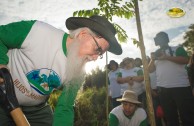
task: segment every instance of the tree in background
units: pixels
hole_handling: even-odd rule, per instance
[[[106,88],[104,87],[98,88],[92,87],[94,88],[89,88],[83,91],[80,90],[78,93],[75,104],[75,119],[74,126],[107,126],[106,111],[106,99],[105,101],[106,95]]]
[[[95,70],[92,70],[91,74],[87,74],[85,78],[85,82],[83,84],[83,88],[84,90],[90,88],[96,87],[97,88],[105,87],[106,85],[106,71],[102,70],[98,67],[97,66]]]
[[[184,38],[185,42],[183,44],[184,48],[185,46],[188,52],[190,56],[191,55],[194,48],[194,24],[192,24],[188,27],[188,31],[186,32],[185,33]]]

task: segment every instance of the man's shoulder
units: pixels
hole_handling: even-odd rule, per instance
[[[140,118],[144,118],[143,119],[147,117],[147,115],[144,109],[142,108],[137,108],[135,112],[135,116]]]
[[[120,105],[112,109],[113,110],[109,113],[118,114],[122,111],[122,105]]]

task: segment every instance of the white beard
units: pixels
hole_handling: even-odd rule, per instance
[[[84,77],[85,71],[85,58],[83,57],[80,58],[78,55],[80,45],[79,44],[78,40],[74,40],[69,47],[67,51],[67,57],[66,72],[65,71],[66,75],[65,84],[72,83],[73,81],[82,83]]]

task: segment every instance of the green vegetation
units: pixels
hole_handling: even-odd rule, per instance
[[[94,88],[89,88],[85,90],[79,91],[76,99],[74,108],[75,112],[75,122],[74,126],[107,126],[106,111],[106,92],[107,92],[105,87],[98,88],[92,87]],[[49,99],[49,103],[51,106],[54,111],[54,109],[57,103],[57,100],[61,92],[59,89],[58,91],[54,91],[51,95]]]
[[[193,50],[194,50],[194,24],[191,24],[188,28],[187,32],[185,33],[184,38],[185,42],[183,44],[184,48],[185,46],[188,52],[190,56],[191,55]]]
[[[113,17],[115,16],[120,18],[131,19],[135,14],[134,8],[134,4],[133,0],[129,2],[126,2],[122,0],[98,0],[98,7],[88,10],[79,10],[74,12],[73,15],[73,16],[84,17],[89,17],[93,15],[100,15],[105,16],[108,20],[112,22]],[[128,36],[127,36],[126,32],[119,24],[113,23],[114,26],[117,32],[117,36],[119,41],[122,42],[127,42],[127,40]]]
[[[78,93],[75,105],[75,126],[107,126],[106,111],[106,89],[107,88],[103,87],[98,89],[96,88],[89,88],[82,92],[81,91]]]
[[[106,109],[106,104],[107,106],[106,100],[107,94],[107,89],[105,88],[106,78],[106,73],[98,68],[94,69],[91,74],[86,75],[85,82],[82,86],[82,90],[81,88],[78,93],[76,98],[74,107],[75,113],[75,121],[74,126],[107,126]],[[56,90],[51,94],[49,99],[48,101],[53,110],[55,110],[58,98],[62,91],[60,90]],[[107,107],[110,108],[110,107],[111,106]]]
[[[54,111],[55,108],[57,104],[58,98],[60,95],[62,91],[60,90],[55,90],[50,96],[48,102],[50,105],[53,111]]]

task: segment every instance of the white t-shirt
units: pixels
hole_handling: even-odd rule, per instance
[[[142,82],[138,82],[134,81],[133,84],[134,85],[129,85],[128,83],[122,84],[121,85],[121,92],[123,95],[124,91],[128,90],[132,90],[132,91],[136,92],[137,95],[139,95],[144,92],[145,88],[144,87],[143,80]],[[142,70],[142,69],[138,67],[135,67],[131,69],[124,69],[121,71],[122,75],[123,78],[129,76],[133,77],[134,76],[138,76],[138,71],[141,70]]]
[[[39,104],[46,101],[48,95],[53,91],[53,89],[58,87],[62,84],[65,79],[65,75],[66,57],[63,51],[62,44],[65,33],[61,30],[55,28],[45,23],[38,21],[36,21],[33,25],[30,31],[22,44],[20,49],[13,49],[9,50],[8,54],[9,58],[8,68],[11,68],[10,71],[14,82],[15,90],[18,101],[20,105],[27,106],[31,106]],[[18,72],[20,74],[14,74]]]
[[[151,88],[153,89],[157,89],[156,80],[156,72],[155,71],[151,73],[149,73],[150,79]]]
[[[111,71],[108,73],[109,83],[110,83],[109,87],[110,95],[113,99],[114,98],[121,96],[121,85],[117,83],[117,79],[118,75],[121,71],[119,67],[116,71]]]
[[[157,86],[168,88],[179,87],[185,87],[189,86],[189,82],[186,68],[185,64],[179,64],[166,60],[156,60],[155,62],[156,70],[157,82]],[[173,56],[176,56],[176,53],[178,46],[174,47],[171,47],[172,53],[173,51]],[[167,50],[165,50],[166,55],[169,55],[170,57],[170,52],[168,48]]]
[[[142,108],[137,108],[134,113],[132,117],[130,119],[128,118],[124,115],[122,105],[119,105],[110,112],[111,113],[115,115],[119,121],[119,126],[139,126],[141,122],[145,120],[147,117],[145,110]]]

